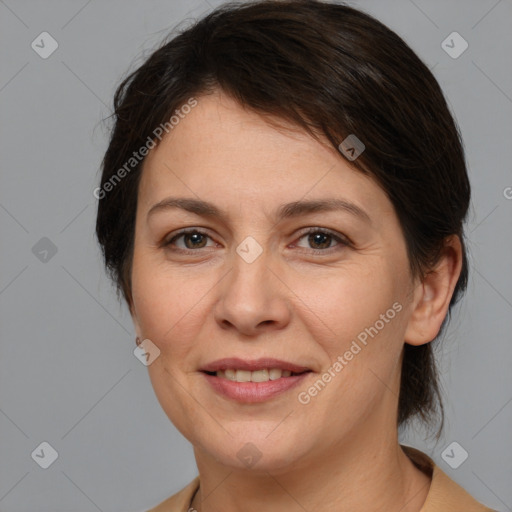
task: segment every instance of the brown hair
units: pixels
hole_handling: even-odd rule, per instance
[[[130,281],[138,187],[141,171],[141,161],[105,194],[104,186],[148,140],[155,140],[154,128],[169,121],[175,110],[191,99],[221,89],[245,107],[264,115],[288,121],[316,137],[320,135],[336,148],[349,134],[354,134],[365,144],[365,150],[351,165],[376,180],[394,205],[406,241],[412,276],[423,277],[438,260],[447,237],[458,234],[463,248],[462,270],[450,303],[449,312],[467,286],[468,271],[463,226],[470,200],[470,189],[460,134],[437,82],[427,67],[398,35],[369,15],[347,6],[312,0],[266,0],[262,1],[225,4],[166,42],[120,84],[114,96],[114,122],[109,146],[103,160],[96,233],[103,252],[106,268],[127,302],[131,306]],[[397,422],[400,427],[417,414],[428,425],[440,414],[442,431],[444,415],[432,343],[417,346],[405,344]],[[436,339],[440,337],[445,327],[448,314]]]

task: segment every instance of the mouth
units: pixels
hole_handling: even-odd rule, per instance
[[[201,368],[200,372],[204,374],[212,389],[224,397],[240,402],[247,403],[262,402],[270,399],[296,386],[306,378],[308,374],[314,372],[310,368],[280,360],[267,358],[249,361],[236,358],[229,358],[213,362]]]
[[[293,377],[307,373],[312,371],[310,370],[306,370],[299,372],[294,372],[280,368],[265,368],[253,371],[244,370],[238,369],[228,368],[224,370],[212,371],[203,371],[208,375],[213,376],[235,382],[243,383],[246,382],[256,382],[254,383],[273,381],[283,378]]]

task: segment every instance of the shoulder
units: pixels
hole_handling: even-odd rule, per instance
[[[416,466],[423,470],[427,470],[431,473],[432,479],[430,489],[425,502],[420,512],[495,512],[473,498],[469,493],[442,471],[440,467],[435,464],[433,460],[424,453],[412,447],[401,445],[403,450]]]
[[[188,512],[189,510],[191,501],[199,486],[199,475],[195,479],[177,493],[168,498],[163,502],[154,507],[146,512]]]

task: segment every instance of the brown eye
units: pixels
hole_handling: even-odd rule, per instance
[[[206,233],[196,230],[191,230],[187,231],[182,231],[173,237],[163,245],[167,246],[176,245],[178,250],[192,250],[201,249],[205,247],[208,239],[210,238]],[[176,240],[184,239],[183,240],[184,247],[176,244]]]
[[[315,251],[324,252],[328,249],[336,248],[336,246],[347,246],[350,244],[344,238],[333,233],[332,232],[317,228],[312,228],[301,236],[299,240],[307,238],[308,249],[309,248]],[[333,241],[338,243],[333,245]]]
[[[321,232],[316,233],[308,235],[308,241],[310,245],[316,245],[316,247],[311,247],[317,249],[322,249],[329,248],[330,244],[333,239],[331,235]]]

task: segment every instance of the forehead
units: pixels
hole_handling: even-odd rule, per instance
[[[377,213],[379,209],[390,209],[390,204],[381,188],[371,179],[352,167],[334,148],[293,126],[279,120],[280,127],[268,122],[262,115],[245,109],[225,94],[217,93],[212,95],[197,98],[197,105],[179,121],[145,159],[139,193],[139,197],[146,210],[169,195],[215,200],[227,207],[232,203],[241,209],[244,204],[259,208],[303,199],[348,198],[363,209]]]

